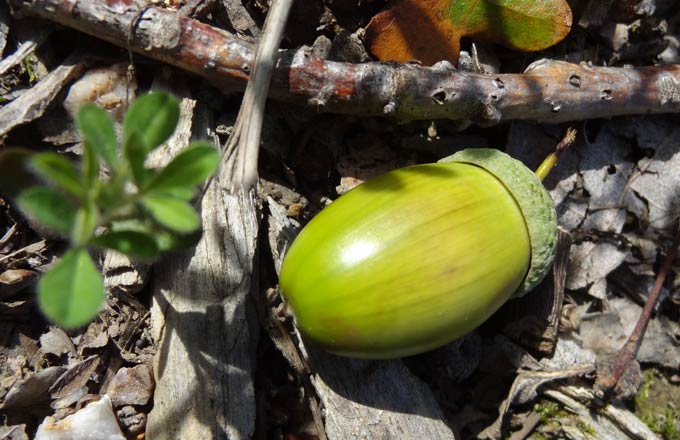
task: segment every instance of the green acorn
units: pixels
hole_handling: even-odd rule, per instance
[[[326,350],[344,356],[378,359],[412,355],[436,348],[468,333],[486,320],[511,297],[526,293],[543,279],[551,266],[557,237],[556,216],[553,201],[535,174],[520,162],[497,150],[468,148],[434,164],[419,165],[395,170],[370,180],[339,198],[310,221],[291,246],[281,268],[280,291],[294,313],[297,326],[304,336]]]

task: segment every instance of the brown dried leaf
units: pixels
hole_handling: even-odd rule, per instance
[[[402,0],[396,2],[389,8],[373,17],[366,30],[366,40],[369,50],[380,59],[404,62],[418,60],[427,65],[443,60],[457,62],[461,37],[472,37],[501,44],[511,48],[530,51],[544,49],[562,40],[571,29],[572,15],[568,4],[562,0]]]

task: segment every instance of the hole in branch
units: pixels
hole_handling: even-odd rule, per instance
[[[446,101],[446,93],[442,90],[437,90],[431,96],[434,102],[438,104],[443,105]]]
[[[568,80],[571,85],[575,87],[580,88],[581,82],[581,77],[575,74],[572,74],[569,78]]]

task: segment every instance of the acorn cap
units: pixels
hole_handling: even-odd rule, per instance
[[[557,239],[557,232],[556,213],[553,200],[535,173],[529,169],[521,162],[498,150],[492,149],[465,149],[440,160],[439,162],[459,162],[475,165],[489,172],[502,182],[512,195],[522,211],[529,235],[531,244],[530,266],[524,280],[512,297],[522,297],[540,283],[550,270],[554,255]]]

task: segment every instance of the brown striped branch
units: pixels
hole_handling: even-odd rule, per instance
[[[305,104],[319,111],[368,116],[387,116],[399,119],[452,119],[487,125],[518,119],[557,123],[565,121],[636,114],[680,112],[680,66],[627,68],[599,67],[544,60],[533,64],[522,74],[489,75],[457,71],[446,61],[431,67],[407,64],[373,62],[360,64],[341,63],[316,58],[309,49],[303,49],[281,53],[274,72],[270,94],[275,99]],[[143,5],[137,0],[9,0],[15,14],[37,16],[54,21],[206,78],[228,91],[244,89],[255,53],[254,46],[224,31],[163,8]]]

